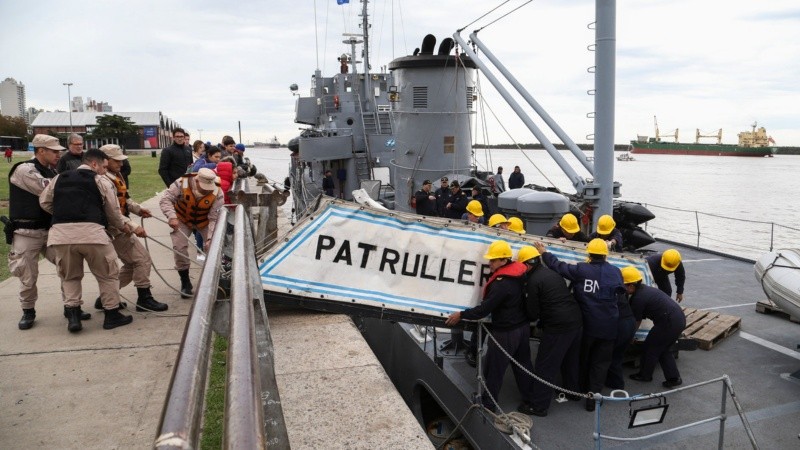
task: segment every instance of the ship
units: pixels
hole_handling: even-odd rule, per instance
[[[269,141],[268,146],[270,148],[278,148],[281,146],[280,142],[277,137],[278,136],[275,136]]]
[[[679,130],[677,128],[674,133],[666,136],[659,134],[658,124],[656,120],[655,137],[639,136],[630,142],[630,153],[639,154],[660,154],[683,155],[758,157],[772,157],[777,151],[772,137],[768,136],[765,127],[759,127],[754,123],[751,130],[738,133],[738,144],[722,144],[722,128],[714,134],[702,134],[700,130],[696,129],[696,137],[694,143],[678,143]],[[716,143],[701,143],[699,139],[708,137],[716,138]],[[662,140],[666,137],[673,137],[675,142],[669,142]]]
[[[484,57],[508,78],[512,78],[473,31],[468,40],[457,32],[436,47],[436,38],[428,34],[412,55],[398,57],[387,65],[388,71],[370,72],[369,35],[345,36],[350,51],[338,57],[339,72],[327,77],[318,69],[312,73],[310,95],[299,95],[296,83],[289,87],[296,98],[295,123],[308,126],[286,145],[292,154],[287,182],[292,192],[292,228],[258,258],[265,301],[351,315],[397,389],[437,447],[503,449],[542,447],[578,448],[608,438],[608,429],[600,430],[601,408],[591,415],[565,405],[555,408],[548,421],[538,421],[530,434],[496,428],[494,415],[476,405],[482,379],[461,355],[464,343],[457,330],[443,329],[446,313],[475,305],[480,301],[481,253],[493,239],[505,239],[516,249],[540,238],[566,211],[578,215],[585,232],[602,213],[612,214],[636,253],[613,254],[611,263],[638,265],[648,281],[652,277],[642,255],[666,248],[638,226],[656,217],[641,204],[618,202],[620,184],[613,181],[613,95],[613,60],[606,57],[613,23],[606,14],[597,14],[597,55],[597,86],[594,161],[590,161],[521,85],[514,87],[593,177],[587,180],[578,175],[523,111],[511,106],[569,178],[577,192],[570,194],[534,185],[501,193],[490,208],[522,219],[528,234],[518,235],[455,219],[415,215],[410,199],[426,180],[453,179],[466,188],[486,188],[490,174],[478,170],[471,159],[470,117],[476,113],[479,94],[475,81],[478,70],[503,94]],[[742,281],[751,268],[739,260],[729,259],[697,275],[708,282],[692,286],[703,305],[711,307],[721,296],[754,291]],[[727,384],[722,389],[721,415],[648,436],[664,447],[692,435],[678,432],[675,442],[658,437],[666,432],[706,424],[690,443],[706,444],[711,421],[724,421]],[[630,411],[632,425],[636,401],[662,398],[662,394],[645,394],[639,398],[595,396],[616,419]],[[698,356],[686,372],[694,380],[722,381],[719,360],[707,364]],[[586,258],[583,244],[546,241],[565,260],[576,262]],[[501,411],[512,411],[520,400],[508,376],[497,403]],[[669,411],[679,423],[692,422],[698,406],[678,403]],[[762,408],[798,391],[788,382],[757,405]],[[720,402],[719,388],[710,393],[683,393],[703,406]],[[689,260],[708,261],[708,254],[696,248],[680,247]],[[334,196],[324,195],[322,184],[328,170],[335,180]],[[752,434],[747,420],[741,419],[748,437],[737,436],[736,444],[745,444]],[[369,30],[367,1],[363,2],[361,30]],[[766,364],[787,364],[784,356],[769,354]],[[740,358],[730,346],[720,361],[735,361]],[[612,409],[613,402],[624,399],[624,411]],[[632,385],[636,391],[657,387]],[[734,412],[729,418],[740,424]]]

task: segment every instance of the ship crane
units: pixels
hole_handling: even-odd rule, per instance
[[[722,144],[722,129],[720,128],[717,132],[716,134],[701,134],[701,133],[700,129],[696,129],[696,137],[695,144],[699,144],[700,138],[716,138],[717,140],[717,144]]]
[[[673,134],[661,135],[658,125],[656,116],[654,116],[655,134],[655,142],[661,142],[661,137],[666,138],[673,137],[675,143],[679,143],[679,130],[680,129],[676,128]]]

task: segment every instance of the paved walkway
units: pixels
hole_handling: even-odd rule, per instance
[[[17,295],[18,280],[12,277],[0,283],[0,449],[56,448],[61,449],[151,449],[191,302],[183,299],[153,272],[152,279],[154,297],[171,306],[165,315],[134,313],[134,323],[112,330],[102,330],[103,314],[92,307],[98,293],[96,281],[87,270],[84,280],[84,309],[93,313],[80,333],[68,333],[60,295],[60,283],[53,265],[44,260],[40,263],[39,294],[36,323],[31,330],[21,331],[16,326],[21,314]],[[270,317],[276,358],[276,372],[292,448],[431,448],[430,443],[348,317],[313,314],[301,311],[282,311]],[[150,241],[149,248],[157,270],[174,286],[179,285],[170,250]],[[144,221],[149,236],[170,246],[167,225],[152,219]],[[121,291],[131,305],[135,303],[136,289],[131,284]],[[155,198],[143,204],[159,215]],[[193,265],[191,277],[196,281],[201,270]]]

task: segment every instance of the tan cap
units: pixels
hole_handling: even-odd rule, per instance
[[[58,138],[51,136],[42,134],[38,134],[33,137],[32,144],[35,148],[46,148],[52,150],[65,150],[65,147],[61,146],[59,142]]]
[[[216,188],[216,181],[217,177],[216,173],[212,170],[207,168],[201,168],[197,173],[196,179],[200,188],[209,191],[214,191]]]
[[[114,160],[121,161],[129,158],[125,155],[124,155],[122,150],[120,146],[113,144],[106,144],[99,149],[106,154],[109,158]]]

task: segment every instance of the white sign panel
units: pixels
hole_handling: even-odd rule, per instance
[[[445,219],[424,219],[413,214],[365,209],[355,204],[325,200],[316,214],[304,219],[274,248],[266,255],[259,267],[264,290],[310,298],[363,305],[440,317],[477,305],[482,296],[482,288],[489,276],[488,261],[483,258],[490,243],[498,239],[507,239],[514,251],[538,238]],[[586,259],[585,250],[559,246],[551,249],[562,260],[574,262]],[[634,261],[620,258],[616,265],[636,264],[642,271],[643,260]]]

